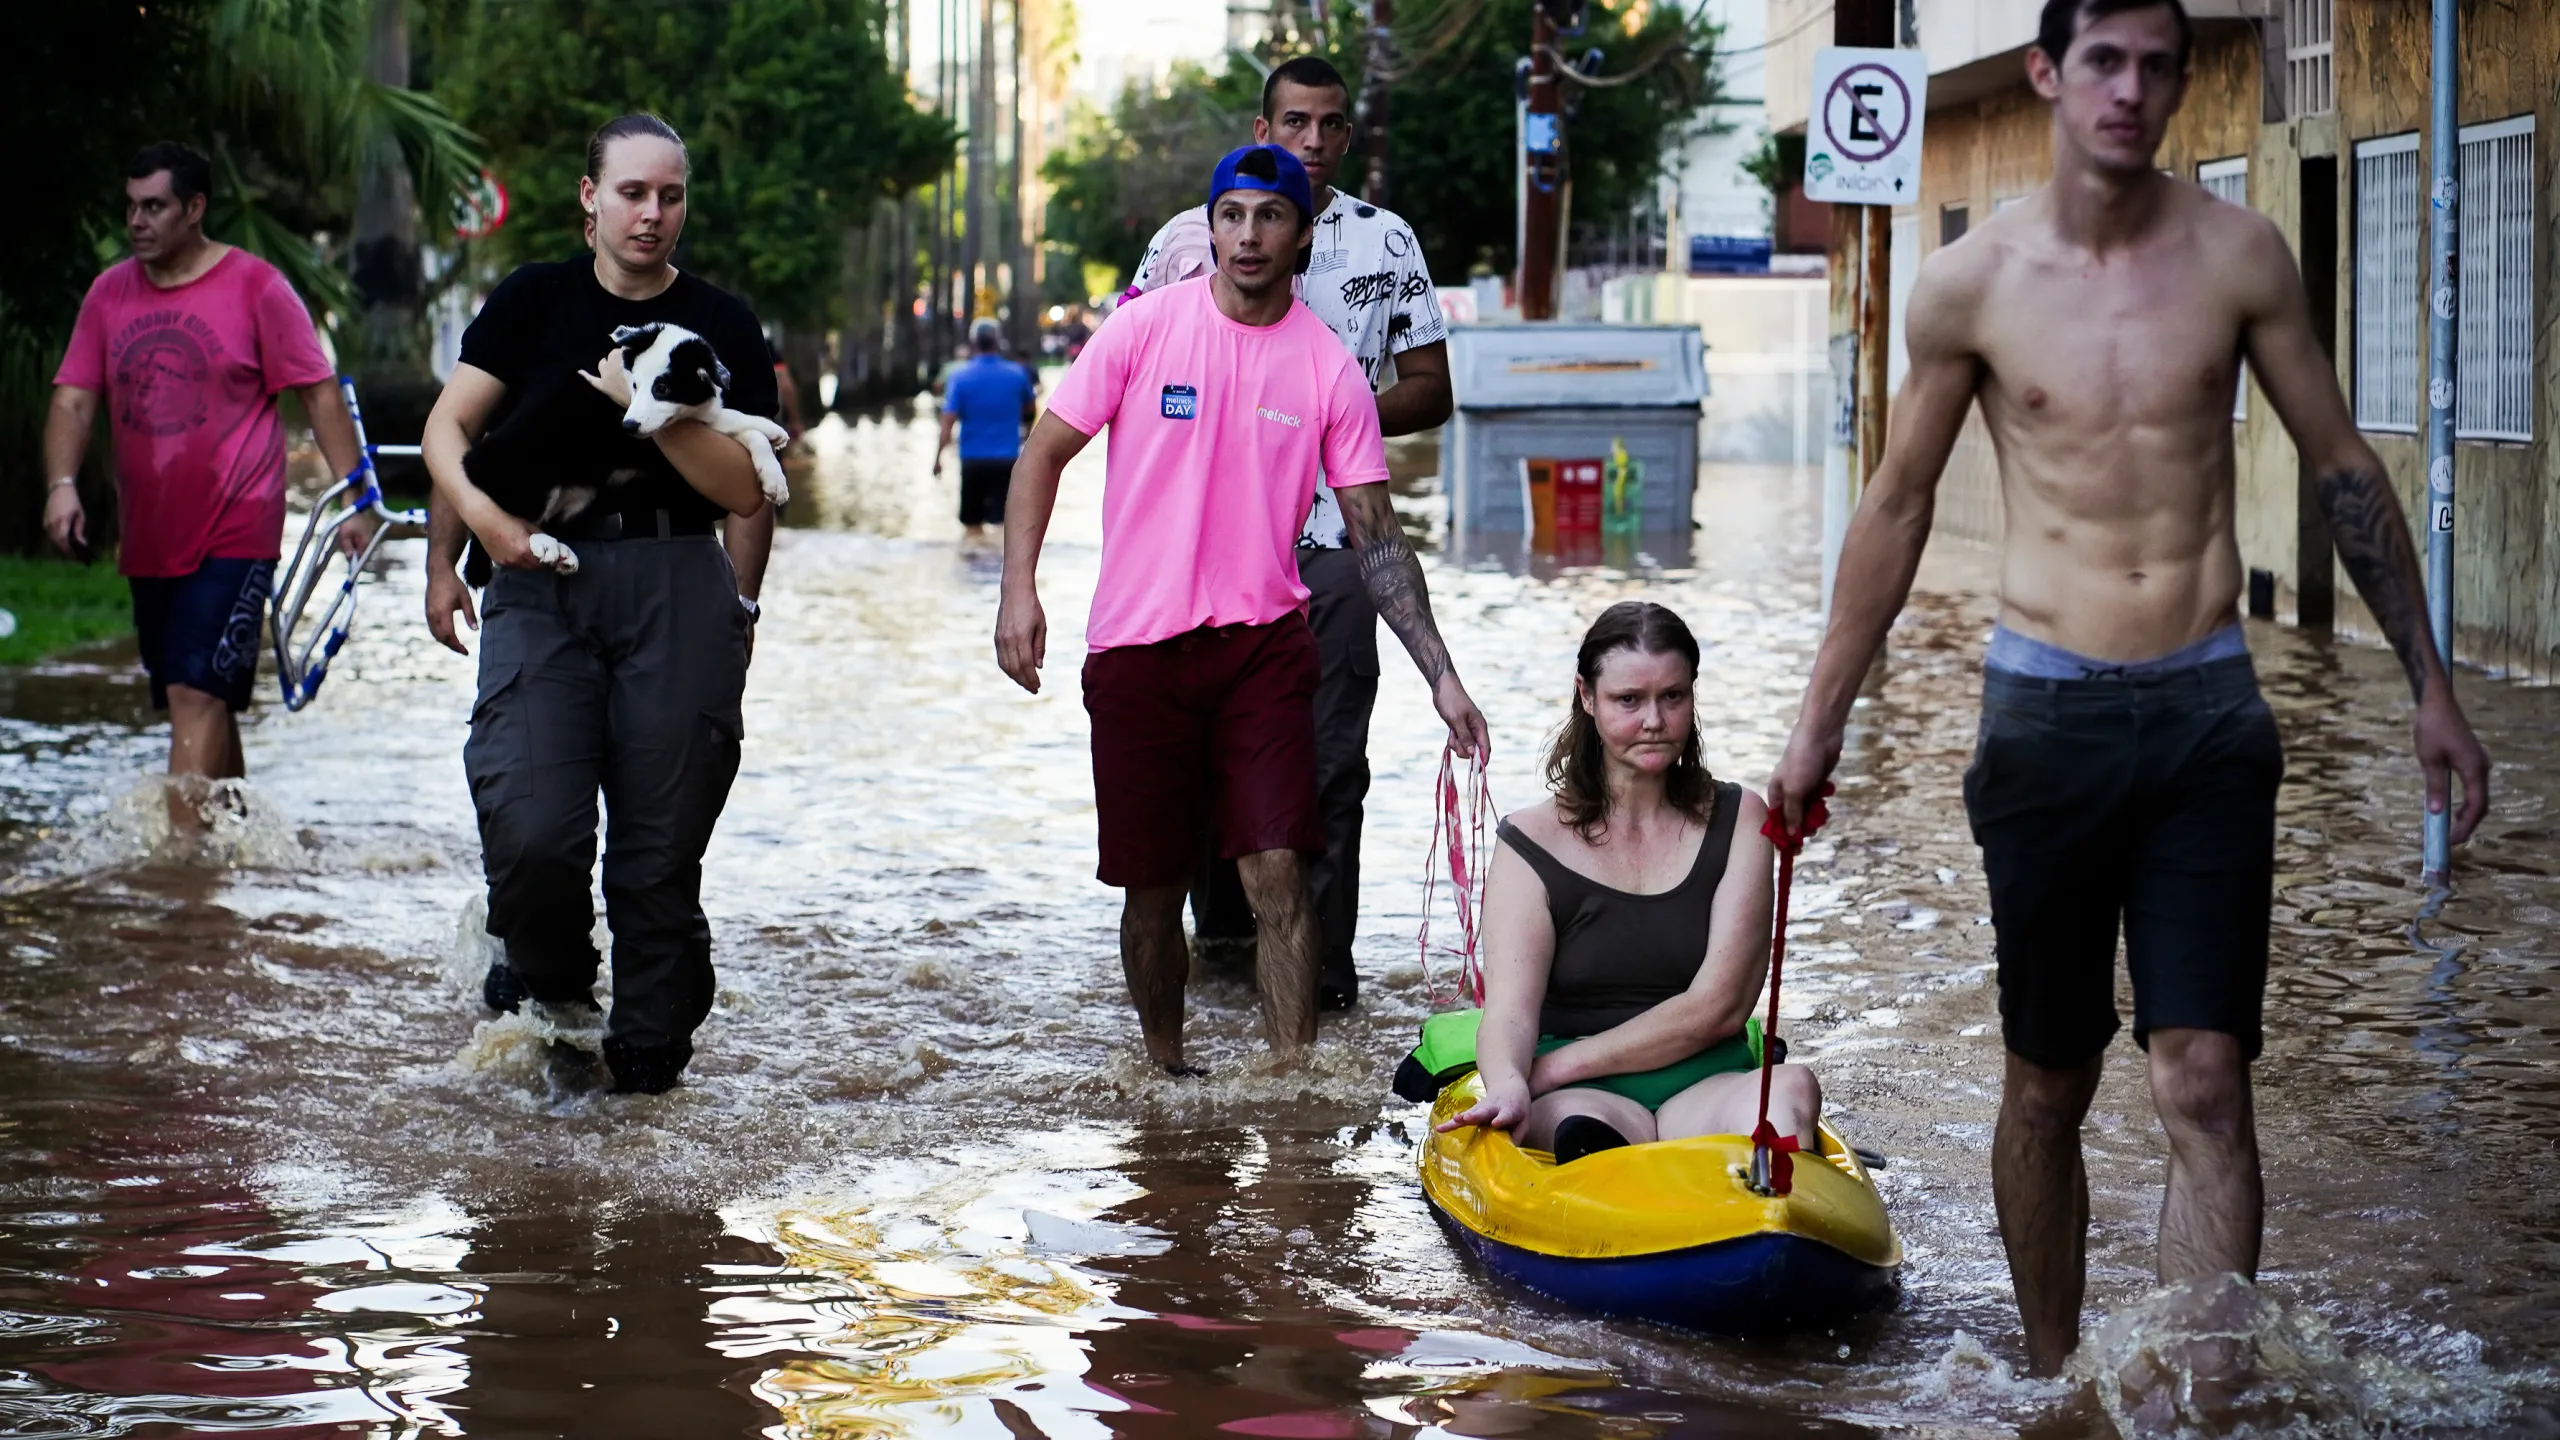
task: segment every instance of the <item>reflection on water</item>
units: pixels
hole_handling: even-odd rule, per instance
[[[1880,1180],[1909,1255],[1903,1304],[1855,1327],[1776,1342],[1705,1341],[1557,1313],[1462,1268],[1414,1183],[1415,1109],[1384,1098],[1391,1064],[1429,1004],[1413,944],[1439,739],[1421,685],[1390,663],[1375,728],[1359,1010],[1331,1018],[1307,1067],[1282,1073],[1261,1054],[1249,991],[1230,977],[1194,987],[1192,1046],[1214,1077],[1174,1082],[1140,1060],[1118,970],[1114,895],[1094,882],[1085,718],[1071,679],[1098,552],[1099,446],[1075,464],[1041,575],[1055,642],[1044,694],[1018,692],[991,665],[994,556],[957,549],[956,477],[930,478],[931,414],[916,405],[818,429],[776,555],[749,693],[746,765],[706,866],[722,979],[691,1082],[666,1097],[610,1097],[560,1080],[538,1019],[485,1020],[477,1006],[477,849],[458,761],[472,672],[415,627],[417,547],[397,548],[363,632],[313,710],[252,717],[250,786],[212,853],[177,854],[153,826],[161,755],[126,649],[0,678],[0,1319],[0,1432],[72,1434],[227,1429],[388,1435],[1315,1436],[2097,1435],[2137,1411],[2106,1377],[2176,1364],[2198,1335],[2225,1332],[2282,1363],[2294,1408],[2254,1411],[2273,1434],[2557,1434],[2560,1209],[2539,1178],[2560,1125],[2550,961],[2560,896],[2546,870],[2560,789],[2560,692],[2467,685],[2499,767],[2500,806],[2441,914],[2419,920],[2407,706],[2387,655],[2259,626],[2250,636],[2290,749],[2261,1111],[2271,1195],[2264,1304],[2154,1297],[2148,1275],[2164,1148],[2128,1052],[2119,1052],[2091,1124],[2093,1386],[2023,1381],[1984,1167],[1999,1064],[1984,895],[1957,799],[1990,604],[1980,557],[1936,554],[1851,735],[1836,824],[1801,867],[1784,1023],[1854,1137],[1892,1157]],[[1496,736],[1495,796],[1528,802],[1582,625],[1606,603],[1639,593],[1680,608],[1708,647],[1699,705],[1716,769],[1755,782],[1776,758],[1816,636],[1813,477],[1776,469],[1709,472],[1696,533],[1561,562],[1439,533],[1429,444],[1395,453],[1399,505],[1435,548],[1434,603]]]

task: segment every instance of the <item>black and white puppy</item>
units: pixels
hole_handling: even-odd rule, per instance
[[[462,462],[467,478],[503,510],[538,526],[557,524],[585,511],[599,496],[641,472],[615,463],[610,438],[619,422],[619,410],[574,372],[563,370],[532,382],[503,419],[467,451]],[[560,574],[573,574],[579,569],[576,554],[554,536],[536,532],[529,543],[536,558]],[[491,561],[475,539],[465,557],[464,578],[475,587],[488,583]]]
[[[778,508],[788,500],[787,481],[774,453],[789,444],[788,430],[773,421],[724,406],[723,399],[732,377],[708,341],[689,330],[667,323],[617,329],[612,338],[620,346],[630,385],[630,401],[621,423],[626,433],[652,437],[668,423],[690,418],[734,439],[747,450],[766,498]]]

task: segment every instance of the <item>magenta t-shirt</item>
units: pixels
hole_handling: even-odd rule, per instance
[[[1303,607],[1309,594],[1299,579],[1294,548],[1321,472],[1334,489],[1386,481],[1388,474],[1374,399],[1359,368],[1329,328],[1300,302],[1273,326],[1247,326],[1219,312],[1207,276],[1131,298],[1095,333],[1061,383],[1048,411],[1088,436],[1109,425],[1103,516],[1103,553],[1087,636],[1090,650],[1154,643],[1202,626],[1271,623]]]
[[[234,247],[196,280],[164,291],[150,283],[137,260],[120,261],[92,282],[54,382],[103,394],[114,440],[122,537],[118,568],[129,577],[175,577],[192,573],[207,558],[271,559],[279,557],[285,507],[285,444],[276,398],[280,391],[330,380],[334,373],[300,297],[271,265]]]

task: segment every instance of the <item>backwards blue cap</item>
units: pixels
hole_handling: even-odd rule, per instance
[[[1278,194],[1296,204],[1303,219],[1311,222],[1315,217],[1311,183],[1302,163],[1288,150],[1274,144],[1244,146],[1226,155],[1216,167],[1210,185],[1209,200],[1212,205],[1221,195],[1236,189],[1260,190]]]

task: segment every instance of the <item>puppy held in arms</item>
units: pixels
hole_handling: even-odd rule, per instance
[[[735,439],[746,449],[765,496],[778,507],[788,499],[787,484],[774,452],[788,442],[787,430],[770,421],[729,408],[721,402],[731,376],[707,341],[683,327],[655,324],[613,332],[630,385],[629,404],[617,408],[597,375],[560,372],[533,383],[463,458],[470,481],[507,513],[546,527],[570,520],[637,473],[618,441],[643,442],[677,419],[694,419]],[[576,553],[554,536],[537,532],[529,543],[536,560],[564,576],[578,572]],[[483,587],[491,577],[491,561],[475,539],[465,555],[466,583]]]

